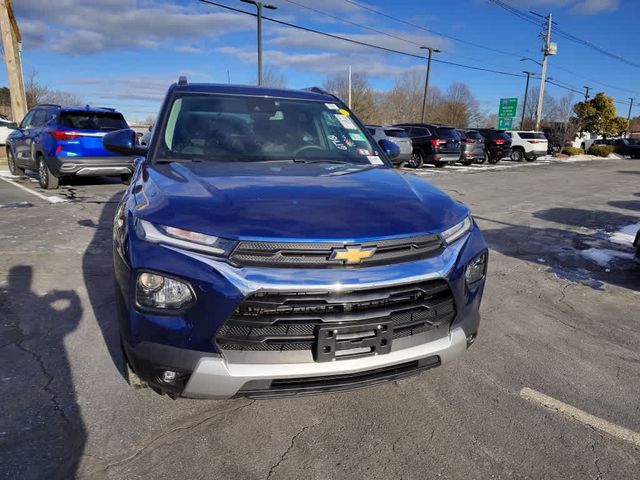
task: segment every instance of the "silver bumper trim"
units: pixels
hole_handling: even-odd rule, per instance
[[[356,373],[368,370],[417,360],[435,355],[439,356],[442,364],[447,363],[459,356],[466,350],[467,340],[463,329],[459,327],[452,329],[448,336],[420,345],[382,355],[324,363],[262,364],[237,364],[227,363],[223,358],[204,358],[199,361],[183,392],[183,396],[195,398],[216,398],[221,399],[233,397],[247,382],[254,380],[268,380],[282,378],[314,377],[328,375]]]
[[[133,173],[129,167],[83,167],[76,172],[76,175],[83,176],[98,176],[103,175],[107,176],[112,175],[129,174]]]

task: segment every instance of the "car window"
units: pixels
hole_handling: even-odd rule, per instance
[[[452,139],[458,139],[458,137],[454,129],[450,128],[438,127],[436,128],[437,136],[441,138]]]
[[[521,138],[526,140],[533,139],[546,140],[546,135],[545,137],[544,133],[538,132],[518,132],[518,134]]]
[[[508,141],[511,141],[511,137],[504,131],[493,131],[490,133],[492,133],[491,137],[494,139],[500,139]]]
[[[33,119],[35,111],[31,110],[33,111],[28,112],[26,116],[25,116],[20,124],[20,128],[23,129],[29,128],[31,127],[31,123]]]
[[[34,115],[31,121],[31,127],[35,127],[33,128],[39,127],[45,123],[47,119],[47,111],[41,108],[39,109],[34,110]]]
[[[375,135],[376,133],[376,129],[374,128],[367,128],[368,132],[372,135]]]
[[[387,137],[396,138],[407,138],[408,136],[406,132],[402,129],[385,129],[384,132]]]
[[[427,128],[421,127],[412,127],[410,135],[412,137],[419,137],[430,136],[430,132]]]
[[[80,111],[68,111],[60,113],[60,125],[69,128],[80,130],[86,130],[109,131],[129,128],[121,113],[113,112],[102,112]]]
[[[295,99],[287,99],[251,96],[237,96],[185,93],[175,96],[157,146],[156,157],[162,159],[199,159],[207,161],[261,161],[305,158],[342,161],[357,164],[377,164],[381,163],[374,148],[349,112],[332,103]]]

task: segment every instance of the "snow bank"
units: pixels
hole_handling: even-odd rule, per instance
[[[620,244],[625,245],[631,246],[632,245],[637,233],[640,228],[640,222],[623,227],[621,230],[610,234],[609,239],[612,242]]]
[[[633,254],[628,252],[624,252],[617,250],[594,248],[589,249],[580,251],[581,255],[603,267],[608,267],[612,261],[616,259],[616,258],[633,259]]]

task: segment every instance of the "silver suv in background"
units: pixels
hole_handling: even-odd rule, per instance
[[[373,125],[366,125],[367,129],[377,143],[381,140],[384,139],[396,144],[400,149],[400,155],[393,160],[394,166],[401,167],[408,161],[411,159],[412,149],[412,142],[404,129],[398,127]]]
[[[485,154],[484,147],[484,137],[476,130],[460,129],[456,130],[461,142],[461,146],[460,163],[464,165],[469,165],[475,162],[482,163]]]
[[[514,161],[520,162],[524,159],[531,162],[536,160],[536,158],[547,155],[548,147],[548,140],[543,132],[527,131],[507,131],[506,133],[512,138],[512,149],[510,157]]]

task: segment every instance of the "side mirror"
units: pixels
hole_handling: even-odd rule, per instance
[[[400,150],[399,146],[392,142],[386,139],[381,139],[378,143],[381,148],[389,158],[392,160],[396,158],[400,155]]]
[[[104,148],[113,153],[130,156],[145,155],[147,154],[147,147],[137,144],[136,132],[130,129],[124,129],[111,132],[104,136],[103,141]]]
[[[15,130],[19,129],[18,124],[14,122],[10,122],[5,125],[8,129]]]

